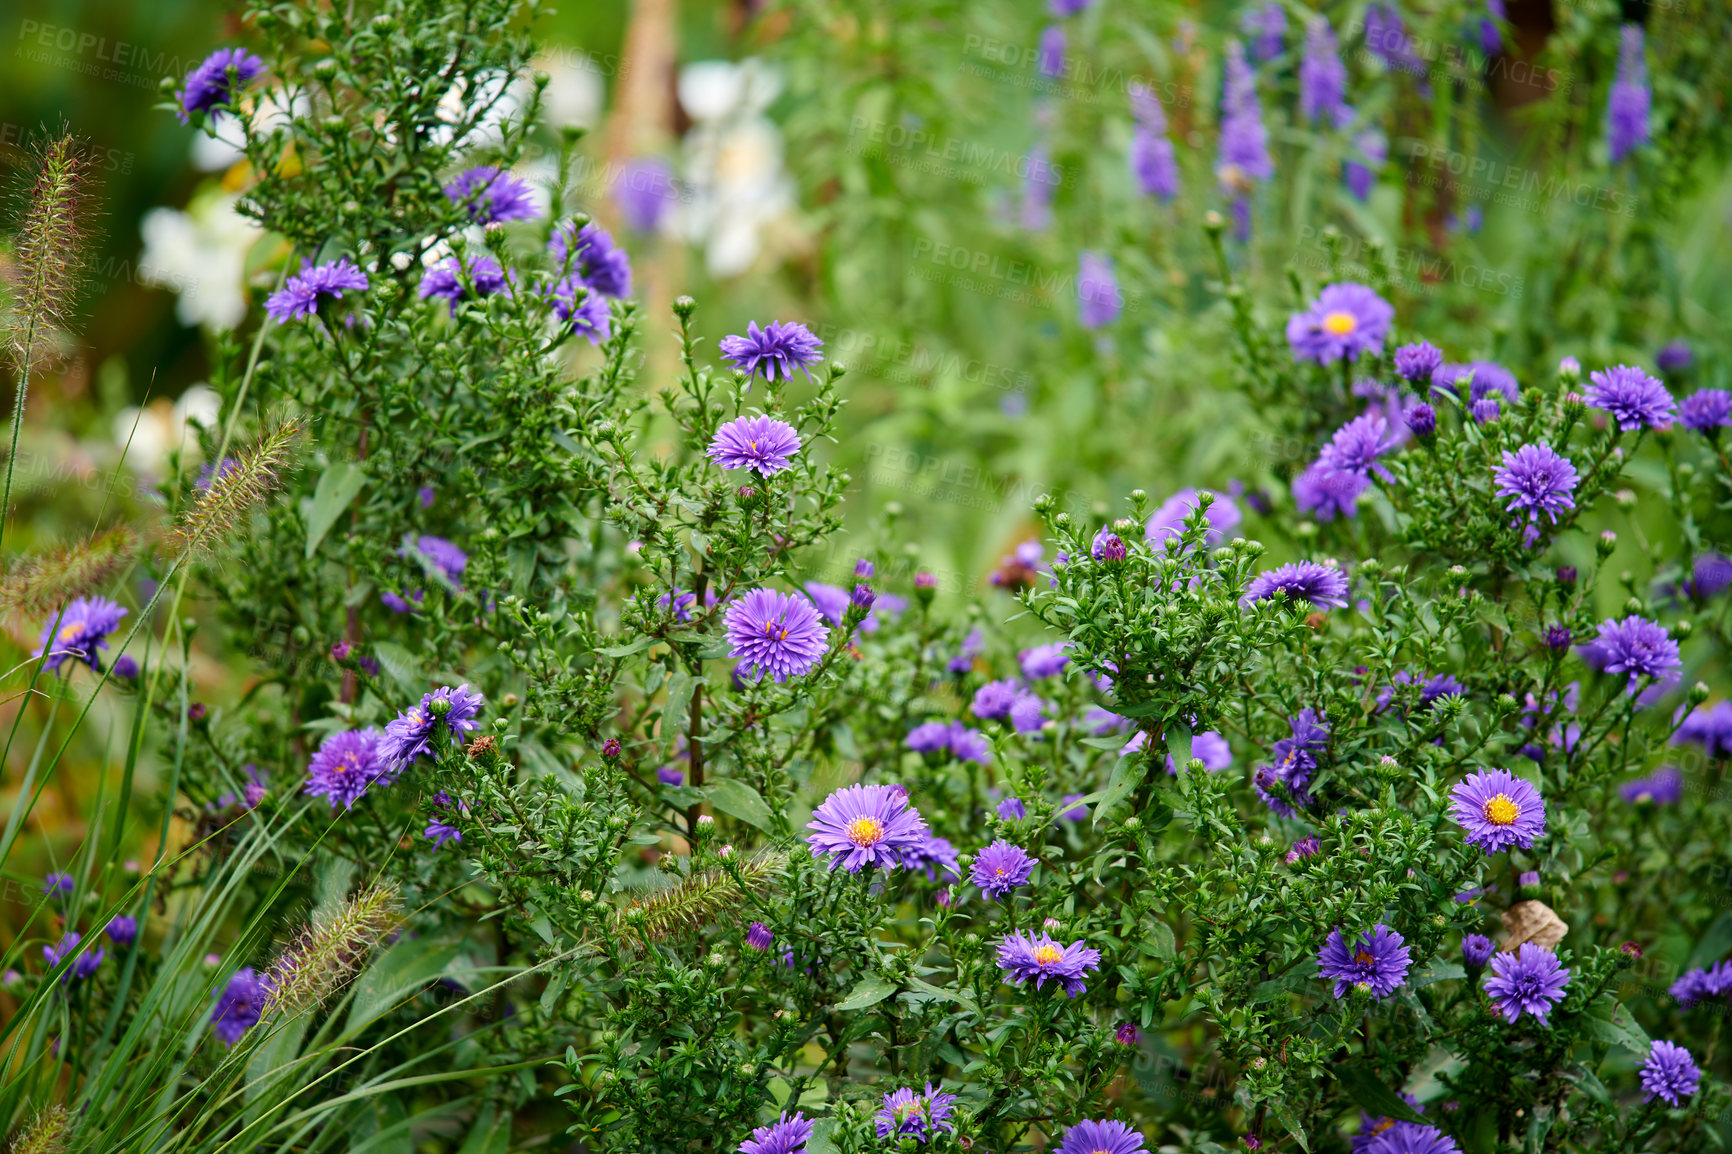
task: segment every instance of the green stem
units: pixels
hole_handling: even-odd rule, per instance
[[[10,515],[10,502],[22,423],[27,395],[31,364],[36,336],[36,321],[32,319],[22,346],[17,394],[15,402],[3,495],[0,499],[0,555],[3,555],[3,545],[6,525]]]

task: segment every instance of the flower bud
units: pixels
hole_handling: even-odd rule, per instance
[[[681,295],[675,299],[672,305],[673,310],[682,321],[689,321],[695,311],[696,303],[694,299],[688,295]]]
[[[1573,566],[1560,566],[1556,571],[1556,578],[1559,584],[1563,586],[1574,585],[1578,578],[1577,569]]]
[[[1698,706],[1706,702],[1710,695],[1710,688],[1703,682],[1699,681],[1694,683],[1688,692],[1688,700],[1691,706]]]
[[[1582,378],[1581,366],[1577,358],[1569,355],[1561,359],[1558,368],[1558,381],[1565,386],[1572,386],[1578,384]]]
[[[875,568],[873,564],[869,559],[861,558],[856,563],[854,569],[854,575],[858,578],[868,579],[875,575]]]
[[[1670,632],[1673,638],[1680,641],[1689,638],[1693,633],[1694,629],[1693,622],[1688,619],[1681,619],[1672,625]]]
[[[1643,604],[1640,598],[1633,596],[1626,600],[1624,604],[1624,608],[1627,615],[1640,615],[1643,611]]]
[[[1602,531],[1596,547],[1597,553],[1602,560],[1607,557],[1615,550],[1617,543],[1617,534],[1610,529]]]
[[[603,757],[611,760],[616,759],[620,756],[621,748],[621,742],[616,738],[609,738],[603,744],[601,751]]]

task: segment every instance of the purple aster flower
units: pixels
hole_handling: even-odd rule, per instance
[[[1638,616],[1631,616],[1616,621],[1609,619],[1602,624],[1597,639],[1582,648],[1583,658],[1608,673],[1629,673],[1629,692],[1636,692],[1640,678],[1650,678],[1660,682],[1674,680],[1681,667],[1678,646],[1664,627]]]
[[[997,963],[1008,983],[1022,985],[1032,979],[1038,989],[1050,978],[1061,984],[1070,998],[1087,990],[1082,978],[1085,973],[1100,969],[1100,951],[1088,948],[1081,938],[1067,946],[1061,946],[1047,934],[1035,935],[1029,930],[1003,936],[997,952]]]
[[[795,1112],[791,1117],[785,1111],[776,1123],[753,1129],[751,1139],[741,1143],[737,1149],[740,1154],[800,1154],[812,1133],[815,1124],[806,1118],[802,1112]]]
[[[1497,421],[1501,414],[1500,406],[1496,400],[1489,398],[1482,398],[1471,403],[1470,414],[1477,424],[1487,424]]]
[[[1110,527],[1103,526],[1092,540],[1090,550],[1092,558],[1103,563],[1111,564],[1125,560],[1128,554],[1124,542],[1117,534],[1112,532]]]
[[[1422,381],[1429,381],[1443,364],[1443,353],[1429,342],[1422,341],[1399,347],[1394,354],[1395,372],[1410,383],[1416,385]]]
[[[422,602],[424,595],[422,591],[416,589],[409,600],[394,591],[381,591],[380,600],[387,608],[396,613],[403,614],[411,614],[419,611],[418,605]]]
[[[718,428],[706,452],[724,470],[751,469],[766,477],[792,467],[792,458],[800,452],[802,446],[800,438],[794,427],[782,421],[768,416],[748,417],[741,416]]]
[[[1124,306],[1124,299],[1117,285],[1110,256],[1085,249],[1079,256],[1079,269],[1076,284],[1079,306],[1079,322],[1085,329],[1094,330],[1109,324],[1118,318]]]
[[[1467,966],[1477,969],[1483,969],[1494,952],[1494,945],[1489,937],[1479,934],[1466,934],[1462,941],[1462,955]]]
[[[1653,1039],[1647,1059],[1639,1072],[1644,1093],[1644,1102],[1658,1097],[1674,1108],[1680,1104],[1680,1098],[1687,1098],[1696,1093],[1700,1072],[1688,1050],[1669,1041]]]
[[[1348,579],[1338,568],[1312,561],[1301,561],[1287,564],[1258,574],[1247,588],[1244,600],[1248,603],[1272,598],[1280,594],[1290,599],[1308,601],[1316,608],[1343,608],[1347,605]]]
[[[460,740],[464,734],[480,727],[475,719],[484,703],[482,696],[464,684],[456,689],[441,687],[423,696],[419,704],[406,710],[387,725],[377,744],[377,757],[395,775],[405,770],[419,758],[433,754],[433,743],[442,725],[451,738]]]
[[[1414,50],[1413,43],[1400,16],[1394,7],[1380,1],[1367,8],[1365,19],[1365,45],[1392,70],[1404,71],[1421,76],[1425,70],[1424,64]]]
[[[1317,767],[1317,754],[1326,749],[1330,728],[1315,709],[1305,708],[1289,720],[1290,736],[1277,741],[1272,748],[1272,764],[1258,768],[1253,780],[1254,788],[1273,812],[1285,817],[1297,816],[1298,809],[1310,807],[1309,782]]]
[[[1435,410],[1431,404],[1419,402],[1405,410],[1404,419],[1409,429],[1418,437],[1430,437],[1435,431],[1437,422]]]
[[[1349,948],[1339,929],[1332,930],[1318,957],[1319,977],[1334,980],[1333,996],[1339,1001],[1357,984],[1364,983],[1380,1001],[1405,984],[1407,972],[1411,964],[1409,950],[1400,934],[1386,925],[1379,923]]]
[[[188,124],[193,113],[206,113],[217,119],[232,105],[239,91],[265,72],[266,67],[263,60],[241,48],[217,49],[186,76],[181,89],[174,97],[178,106],[176,113],[181,124]]]
[[[1285,856],[1285,864],[1294,865],[1301,861],[1317,855],[1320,851],[1320,842],[1316,835],[1308,835],[1293,843]]]
[[[55,946],[42,946],[42,952],[46,967],[51,969],[59,965],[72,955],[82,940],[82,935],[76,932],[67,932]]]
[[[1684,782],[1682,772],[1675,766],[1665,765],[1658,768],[1650,775],[1624,783],[1619,790],[1620,798],[1628,803],[1635,804],[1646,802],[1656,805],[1668,805],[1675,804],[1682,799]]]
[[[1066,821],[1079,822],[1085,820],[1089,815],[1089,806],[1069,803],[1079,802],[1085,795],[1080,793],[1068,793],[1062,796],[1061,802],[1069,807],[1059,811],[1058,817]]]
[[[1382,415],[1367,413],[1348,422],[1334,433],[1330,443],[1323,448],[1318,462],[1335,470],[1364,477],[1373,473],[1386,482],[1394,480],[1387,468],[1378,463],[1377,458],[1397,446],[1399,442],[1389,434],[1388,423]]]
[[[1732,393],[1721,389],[1700,389],[1685,399],[1680,408],[1680,420],[1686,427],[1704,434],[1714,434],[1719,429],[1732,423]]]
[[[947,884],[960,879],[960,869],[957,851],[951,842],[944,838],[933,835],[928,831],[924,840],[919,846],[902,851],[903,868],[922,871],[929,880],[941,881]]]
[[[462,172],[442,190],[449,201],[464,208],[473,222],[482,225],[538,217],[532,191],[527,183],[496,166],[478,166]]]
[[[1145,537],[1148,542],[1158,547],[1169,538],[1177,539],[1183,534],[1185,522],[1200,503],[1198,489],[1186,487],[1177,491],[1152,514],[1146,528]],[[1235,502],[1225,494],[1208,489],[1212,501],[1204,512],[1207,526],[1203,547],[1213,548],[1225,542],[1229,533],[1241,524],[1243,515]]]
[[[448,580],[454,584],[459,583],[466,568],[468,557],[462,549],[447,539],[430,535],[421,535],[414,541],[414,549],[429,562]]]
[[[1299,71],[1301,112],[1314,123],[1320,120],[1333,122],[1336,112],[1344,102],[1346,71],[1340,56],[1334,30],[1324,16],[1316,16],[1307,27],[1305,53]]]
[[[1203,761],[1206,771],[1215,772],[1228,768],[1232,763],[1232,754],[1229,744],[1219,733],[1212,731],[1203,731],[1192,734],[1191,757]],[[1166,758],[1166,773],[1177,776],[1177,769],[1170,753]]]
[[[454,826],[435,818],[430,820],[424,830],[424,839],[433,841],[435,850],[442,849],[447,843],[454,842],[461,843],[462,837],[461,832]]]
[[[910,806],[907,791],[897,786],[855,784],[833,792],[815,811],[807,827],[815,832],[806,838],[814,857],[830,855],[830,870],[842,866],[852,873],[872,865],[891,870],[904,866],[903,854],[923,847],[929,831],[919,812]]]
[[[989,764],[991,759],[991,747],[983,735],[977,731],[968,728],[958,721],[950,723],[948,730],[948,746],[953,756],[959,761],[972,761],[982,765]]]
[[[1402,1121],[1391,1121],[1387,1128],[1377,1135],[1360,1150],[1357,1154],[1460,1154],[1459,1146],[1439,1129],[1425,1124]]]
[[[1123,1122],[1112,1120],[1085,1120],[1075,1124],[1067,1130],[1055,1154],[1139,1154],[1146,1149],[1143,1136]]]
[[[1498,1001],[1498,1008],[1509,1022],[1516,1022],[1524,1012],[1533,1016],[1542,1024],[1548,1024],[1550,1010],[1565,997],[1564,990],[1569,981],[1570,971],[1560,965],[1555,955],[1530,941],[1522,943],[1516,951],[1499,953],[1489,963],[1493,975],[1484,982],[1484,991]]]
[[[670,765],[657,768],[657,779],[663,784],[673,786],[683,785],[685,773],[676,767]]]
[[[1293,480],[1291,487],[1296,506],[1300,511],[1315,516],[1317,520],[1327,523],[1339,516],[1350,518],[1356,515],[1358,498],[1371,484],[1369,477],[1334,469],[1320,461],[1314,463]]]
[[[945,1093],[928,1082],[923,1092],[917,1092],[909,1088],[901,1088],[885,1094],[880,1108],[874,1117],[877,1134],[881,1139],[911,1137],[925,1144],[936,1131],[954,1132],[954,1123],[949,1119],[957,1096]]]
[[[107,637],[116,629],[128,610],[112,600],[102,597],[76,598],[44,625],[34,657],[46,657],[42,665],[45,672],[55,672],[68,659],[85,662],[92,670],[101,670],[95,650],[108,648]]]
[[[1699,706],[1683,719],[1672,739],[1673,744],[1699,743],[1708,757],[1721,757],[1732,756],[1732,702],[1722,701],[1710,706]]]
[[[1253,8],[1245,12],[1241,19],[1241,33],[1251,41],[1251,56],[1260,63],[1272,59],[1281,54],[1287,24],[1286,13],[1280,4],[1272,0],[1259,8]]]
[[[850,594],[840,587],[821,582],[814,581],[805,583],[804,590],[823,617],[834,625],[840,626],[850,604]]]
[[[137,938],[137,919],[130,916],[120,915],[113,918],[105,928],[105,933],[113,944],[122,948],[130,947]]]
[[[599,345],[609,339],[612,333],[612,314],[605,297],[575,273],[561,279],[549,290],[552,312],[563,322],[570,325],[573,333]]]
[[[1038,66],[1041,73],[1048,77],[1058,77],[1064,74],[1066,63],[1066,38],[1063,28],[1054,24],[1046,27],[1041,34],[1038,47]]]
[[[498,263],[486,254],[476,255],[467,265],[456,257],[449,258],[425,272],[417,291],[421,299],[442,299],[448,302],[450,315],[455,316],[460,301],[483,298],[501,292],[508,284],[507,276]]]
[[[1682,1008],[1688,1009],[1704,999],[1721,997],[1732,990],[1732,962],[1723,961],[1706,970],[1698,968],[1686,972],[1671,986],[1669,992],[1679,1003]]]
[[[324,739],[310,761],[304,792],[316,796],[325,796],[333,809],[339,804],[348,809],[376,782],[388,783],[396,777],[378,757],[379,731],[370,729],[336,732]]]
[[[1140,1029],[1134,1023],[1126,1021],[1119,1024],[1115,1031],[1115,1040],[1118,1044],[1126,1046],[1135,1046],[1140,1043],[1142,1036]]]
[[[72,896],[75,888],[75,882],[69,873],[57,871],[49,873],[45,878],[42,887],[43,893],[47,896],[64,901]]]
[[[1046,722],[1046,703],[1036,694],[1026,692],[1019,695],[1012,704],[1008,716],[1015,731],[1024,734],[1037,732],[1043,728]]]
[[[1245,216],[1240,225],[1241,240],[1248,232],[1248,198],[1253,187],[1252,182],[1272,178],[1274,170],[1268,147],[1268,136],[1257,98],[1254,73],[1246,61],[1242,44],[1230,40],[1226,52],[1218,150],[1217,177],[1223,193],[1234,199],[1236,211],[1243,204]]]
[[[1669,426],[1676,415],[1676,405],[1674,399],[1661,382],[1635,367],[1620,365],[1601,371],[1589,373],[1590,383],[1586,396],[1587,403],[1610,413],[1618,422],[1620,429],[1628,431],[1640,428],[1659,428]]]
[[[1027,884],[1037,861],[1018,845],[1001,839],[978,851],[971,869],[970,880],[989,897],[1002,898],[1017,887]]]
[[[1002,820],[1020,820],[1026,817],[1026,809],[1023,802],[1015,794],[1004,798],[998,802],[995,808],[996,813]]]
[[[680,199],[681,195],[672,167],[659,157],[630,159],[621,166],[611,186],[611,195],[628,227],[638,232],[652,233],[658,230],[667,213]]]
[[[742,671],[757,678],[767,674],[779,683],[808,672],[820,662],[831,640],[819,613],[807,599],[769,589],[757,589],[746,594],[727,608],[725,619],[731,657],[740,660]]]
[[[1643,31],[1639,24],[1625,24],[1621,30],[1619,62],[1616,78],[1609,93],[1607,113],[1607,130],[1609,159],[1614,165],[1650,138],[1649,114],[1651,97],[1644,59]]]
[[[797,368],[810,378],[809,367],[821,362],[823,342],[800,322],[773,322],[761,330],[755,322],[749,322],[746,336],[735,335],[724,337],[719,344],[719,352],[736,368],[749,375],[756,374],[773,383],[779,374],[786,381]]]
[[[958,654],[949,660],[946,667],[951,674],[964,675],[972,669],[974,660],[984,649],[984,636],[982,630],[977,626],[970,630],[961,644]]]
[[[746,937],[746,944],[751,948],[760,952],[768,950],[775,939],[774,933],[761,921],[754,921],[750,924]]]
[[[1551,523],[1556,524],[1560,513],[1575,508],[1572,493],[1579,480],[1577,472],[1571,461],[1543,443],[1523,445],[1517,452],[1503,451],[1503,465],[1493,471],[1498,496],[1507,498],[1506,511],[1517,515],[1511,528],[1522,523],[1521,513],[1526,512],[1525,545],[1531,547],[1539,537],[1538,518],[1543,513]]]
[[[246,1032],[260,1021],[262,1011],[269,997],[269,985],[257,976],[252,967],[243,967],[235,972],[218,998],[210,1018],[213,1032],[226,1045],[232,1046],[239,1042]]]
[[[1481,847],[1487,855],[1517,847],[1528,850],[1545,831],[1545,802],[1532,784],[1502,768],[1478,771],[1458,783],[1451,792],[1451,817],[1466,830],[1466,842]]]
[[[139,667],[137,663],[130,655],[122,654],[113,661],[111,671],[114,677],[129,681],[136,680],[139,674]]]
[[[417,491],[417,495],[419,503],[422,509],[428,509],[433,505],[436,495],[436,489],[432,486],[422,486]]]
[[[1057,642],[1024,650],[1018,655],[1023,675],[1031,681],[1053,676],[1062,672],[1069,663],[1070,659],[1066,652],[1069,643]]]
[[[631,296],[632,272],[628,256],[605,229],[592,222],[577,228],[574,221],[566,221],[556,228],[547,245],[554,266],[559,270],[573,272],[595,291],[609,297],[623,298]]]
[[[1689,368],[1693,361],[1693,351],[1688,342],[1681,339],[1670,341],[1655,352],[1655,366],[1663,372],[1678,372]]]
[[[1369,287],[1353,282],[1342,282],[1325,287],[1307,311],[1291,315],[1287,324],[1286,333],[1296,361],[1311,360],[1324,366],[1342,359],[1354,360],[1364,353],[1380,354],[1394,314],[1393,308]]]
[[[916,752],[925,753],[943,752],[949,750],[950,732],[948,723],[937,721],[929,721],[917,726],[909,732],[905,742],[908,748]]]
[[[301,271],[288,278],[280,289],[267,298],[265,310],[275,323],[284,324],[293,319],[313,317],[325,296],[335,300],[341,299],[346,291],[363,291],[369,288],[369,278],[351,261],[346,257],[317,266],[303,260]]]
[[[1156,196],[1164,201],[1172,199],[1179,192],[1179,176],[1173,143],[1167,136],[1167,122],[1160,101],[1143,86],[1133,84],[1130,89],[1130,101],[1136,124],[1129,155],[1130,168],[1140,190],[1146,195]]]

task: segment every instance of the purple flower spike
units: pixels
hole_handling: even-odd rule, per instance
[[[1555,955],[1532,942],[1522,942],[1517,951],[1496,954],[1491,961],[1492,976],[1484,982],[1485,992],[1494,998],[1507,1021],[1514,1023],[1525,1013],[1533,1016],[1542,1024],[1547,1024],[1550,1012],[1563,997],[1571,972],[1560,965]]]
[[[1643,54],[1643,30],[1638,24],[1627,24],[1622,27],[1618,71],[1608,97],[1607,126],[1609,158],[1614,165],[1650,138],[1649,118],[1651,98]]]
[[[1316,16],[1307,27],[1305,53],[1299,72],[1301,112],[1313,123],[1320,121],[1333,123],[1337,112],[1343,106],[1346,83],[1346,71],[1341,59],[1334,30],[1324,16]]]
[[[1076,288],[1079,305],[1079,323],[1086,329],[1092,330],[1102,328],[1117,319],[1124,307],[1124,298],[1117,285],[1110,257],[1098,252],[1084,250],[1080,255]]]
[[[815,811],[807,827],[814,831],[807,839],[814,857],[830,856],[830,870],[841,866],[853,873],[872,865],[891,871],[904,866],[904,854],[921,850],[929,833],[923,818],[909,803],[908,793],[897,786],[856,784],[833,792]]]

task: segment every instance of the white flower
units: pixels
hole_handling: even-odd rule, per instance
[[[142,280],[178,292],[177,317],[188,326],[204,325],[216,331],[231,329],[244,318],[247,303],[244,288],[245,259],[250,246],[263,232],[233,210],[237,198],[214,190],[197,196],[186,212],[161,207],[149,210],[140,224],[144,247],[137,269]]]

